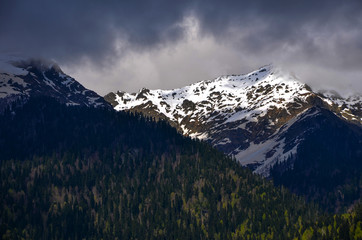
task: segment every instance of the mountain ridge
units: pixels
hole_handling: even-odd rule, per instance
[[[68,105],[79,105],[91,107],[103,107],[110,108],[109,104],[100,96],[93,91],[87,89],[73,78],[65,74],[55,62],[42,59],[24,58],[1,56],[0,61],[0,112],[15,102],[23,103],[32,97],[41,96],[48,96],[56,99],[61,103]]]
[[[301,82],[292,74],[286,73],[271,64],[262,67],[248,74],[223,76],[211,80],[201,81],[182,88],[170,90],[151,90],[143,88],[137,93],[116,92],[106,95],[105,99],[118,111],[125,111],[140,112],[148,116],[169,121],[171,125],[175,127],[184,135],[207,141],[217,148],[228,154],[233,156],[244,165],[250,165],[257,172],[268,177],[269,167],[261,166],[260,163],[270,162],[270,158],[277,159],[287,158],[293,152],[285,151],[281,146],[285,143],[280,139],[271,143],[271,140],[278,138],[278,133],[284,127],[292,124],[306,111],[315,106],[319,106],[329,110],[339,117],[362,127],[361,96],[357,95],[345,98],[329,92],[324,95],[318,92],[314,92],[309,86]]]

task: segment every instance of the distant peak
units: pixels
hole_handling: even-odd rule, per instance
[[[45,96],[54,98],[60,102],[69,105],[73,105],[90,106],[94,107],[103,106],[108,107],[108,104],[99,95],[92,91],[87,89],[74,79],[64,73],[58,65],[54,61],[38,58],[33,58],[9,57],[0,55],[0,112],[9,104],[20,98],[29,99],[33,97]]]

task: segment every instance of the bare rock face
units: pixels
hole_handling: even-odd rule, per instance
[[[304,139],[304,129],[296,130],[292,127],[296,122],[306,120],[319,112],[309,110],[315,107],[327,109],[339,117],[360,126],[362,125],[361,96],[355,96],[346,99],[332,93],[315,93],[310,87],[269,64],[249,74],[241,75],[222,76],[213,80],[203,81],[182,88],[170,90],[153,90],[143,89],[136,93],[117,92],[108,94],[105,98],[118,111],[126,111],[139,112],[157,119],[167,120],[182,133],[187,136],[210,142],[214,146],[224,152],[235,157],[241,164],[250,166],[258,173],[268,176],[270,168],[276,163],[285,160],[297,152],[299,143]]]

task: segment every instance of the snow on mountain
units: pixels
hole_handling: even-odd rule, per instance
[[[16,57],[0,56],[0,112],[12,102],[20,100],[25,100],[32,96],[47,96],[55,98],[60,102],[69,105],[78,105],[98,107],[104,107],[109,105],[103,98],[94,92],[85,88],[77,81],[63,72],[57,64],[51,61],[35,59],[24,59]]]
[[[341,97],[337,92],[329,91],[327,92],[321,92],[320,94],[322,98],[330,107],[332,109],[336,112],[339,112],[341,116],[345,119],[350,121],[362,123],[362,116],[361,112],[362,108],[362,95],[355,95],[349,96],[346,98]]]
[[[289,76],[285,76],[278,70],[274,71],[272,66],[266,66],[256,71],[245,75],[223,76],[210,81],[202,81],[183,88],[171,90],[153,90],[143,89],[138,93],[132,93],[118,92],[115,96],[116,103],[115,108],[117,111],[149,106],[154,107],[156,112],[164,115],[169,119],[181,125],[186,116],[190,122],[199,121],[208,122],[218,120],[220,124],[234,122],[243,119],[251,121],[257,121],[256,117],[266,114],[267,110],[274,107],[278,108],[283,107],[297,97],[301,100],[305,100],[310,93],[307,87],[302,83],[295,81]],[[191,128],[182,127],[183,133],[187,135],[198,136],[199,133]]]
[[[308,110],[315,106],[319,106],[329,109],[339,116],[360,125],[362,123],[361,96],[356,96],[345,99],[335,94],[327,93],[315,93],[305,84],[296,79],[294,75],[286,73],[272,65],[268,65],[248,74],[223,76],[211,80],[203,81],[181,88],[170,90],[151,90],[143,88],[137,93],[116,92],[106,95],[105,99],[112,104],[117,111],[128,111],[139,112],[157,119],[163,119],[167,121],[185,135],[208,141],[217,148],[233,156],[242,164],[252,168],[258,173],[267,176],[272,165],[287,158],[291,155],[296,153],[299,141],[302,141],[302,136],[296,136],[291,140],[286,141],[286,133],[294,123],[312,115]]]

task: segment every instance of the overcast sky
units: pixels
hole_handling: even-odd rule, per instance
[[[334,89],[344,93],[353,91],[362,94],[362,1],[334,0],[273,0],[234,1],[230,0],[191,1],[185,0],[148,0],[103,0],[64,0],[60,1],[44,0],[0,0],[0,52],[52,59],[59,63],[65,72],[74,77],[84,85],[102,95],[112,91],[122,90],[134,92],[143,87],[167,89],[179,87],[195,82],[216,77],[220,75],[246,73],[267,64],[272,63],[296,74],[302,82],[306,82],[316,89]]]

